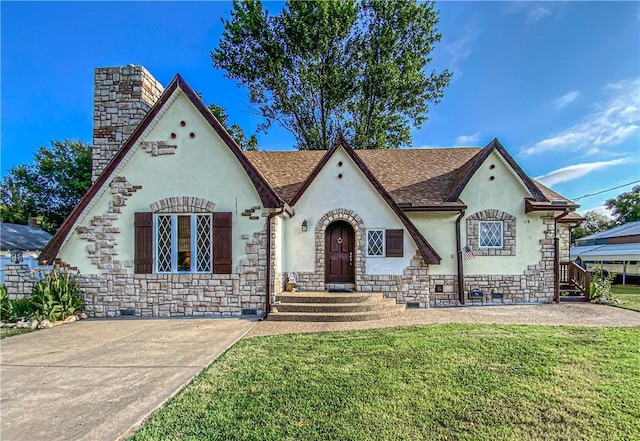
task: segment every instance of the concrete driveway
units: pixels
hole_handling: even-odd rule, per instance
[[[257,322],[243,319],[123,319],[119,320],[87,320],[32,333],[0,340],[0,438],[4,441],[35,439],[60,440],[114,440],[126,434],[159,406],[176,393],[199,372],[250,330]]]

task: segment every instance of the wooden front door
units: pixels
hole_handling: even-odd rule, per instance
[[[336,221],[328,226],[325,235],[325,281],[328,283],[351,283],[355,282],[354,274],[355,260],[354,246],[355,238],[353,227],[348,223],[344,221]]]

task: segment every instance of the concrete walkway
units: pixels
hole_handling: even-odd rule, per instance
[[[35,439],[58,440],[114,440],[125,435],[158,407],[177,392],[199,372],[250,330],[257,322],[238,319],[144,319],[117,320],[87,320],[33,333],[11,337],[0,341],[0,440],[5,441]]]
[[[468,307],[421,309],[407,309],[402,314],[387,319],[358,322],[307,323],[267,321],[261,322],[247,334],[246,338],[269,335],[293,333],[341,331],[348,330],[441,323],[519,324],[583,326],[640,326],[640,313],[615,307],[586,303],[561,303],[559,304]]]

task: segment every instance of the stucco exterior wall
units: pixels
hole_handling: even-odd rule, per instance
[[[178,89],[121,164],[110,181],[81,217],[57,256],[81,272],[81,288],[86,296],[89,312],[99,316],[113,316],[130,307],[139,315],[239,315],[243,309],[253,308],[263,312],[266,293],[266,222],[268,211],[263,208],[258,193],[236,157],[183,93]],[[155,211],[165,199],[177,203],[202,205],[201,210],[232,213],[232,274],[215,275],[205,274],[134,275],[134,213]]]
[[[118,171],[116,175],[141,188],[126,199],[126,204],[112,221],[112,228],[117,231],[114,247],[121,262],[132,262],[134,258],[134,213],[151,211],[151,203],[170,197],[189,196],[211,201],[215,204],[215,212],[233,212],[233,266],[237,266],[246,256],[242,235],[263,231],[265,221],[262,210],[258,210],[251,216],[242,216],[243,210],[261,206],[261,201],[257,192],[238,161],[225,144],[182,93],[178,91],[178,95],[152,129],[143,137],[142,141],[162,141],[177,146],[174,154],[153,156],[139,145],[134,148],[128,161]],[[96,273],[98,268],[91,261],[87,251],[87,243],[76,230],[60,250],[59,257],[76,267],[83,273]],[[104,216],[114,204],[113,192],[107,189],[79,221],[78,226],[89,226],[94,216]],[[126,272],[133,275],[133,266],[126,266]],[[187,123],[183,128],[181,121]]]
[[[476,213],[486,210],[498,210],[515,217],[516,227],[516,242],[514,254],[505,256],[483,256],[473,248],[476,258],[465,263],[465,275],[512,275],[521,274],[528,266],[537,264],[541,258],[541,247],[540,240],[546,229],[543,221],[544,213],[534,212],[525,214],[524,198],[530,195],[517,176],[511,170],[498,153],[494,151],[480,167],[471,179],[463,191],[460,197],[467,205],[465,216],[461,222],[461,235],[462,247],[468,242],[466,225],[468,219]]]
[[[316,237],[314,233],[319,220],[330,211],[343,208],[352,211],[362,220],[364,229],[400,229],[404,227],[401,222],[342,148],[339,148],[318,175],[295,205],[296,216],[285,223],[285,271],[316,273]],[[404,231],[404,256],[400,258],[372,257],[364,257],[365,274],[374,275],[401,275],[415,253],[416,248],[409,234]],[[301,232],[301,224],[306,218],[308,225],[308,232]]]

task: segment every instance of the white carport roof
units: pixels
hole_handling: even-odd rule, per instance
[[[627,243],[623,244],[599,245],[576,247],[570,248],[571,260],[579,257],[583,260],[592,261],[636,261],[640,260],[640,243]]]

